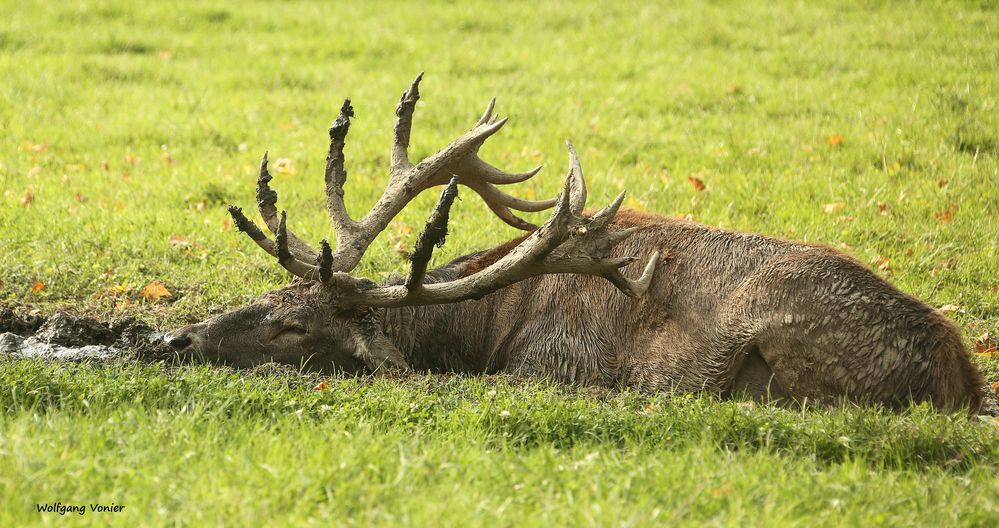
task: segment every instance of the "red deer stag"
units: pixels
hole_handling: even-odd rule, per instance
[[[507,122],[492,117],[494,100],[472,129],[415,166],[408,157],[412,118],[419,95],[419,76],[398,102],[388,186],[371,210],[359,221],[349,216],[344,204],[344,144],[354,109],[347,99],[329,131],[331,140],[325,169],[326,205],[337,240],[335,251],[324,239],[316,251],[287,228],[285,211],[278,215],[265,154],[255,193],[262,219],[274,236],[272,241],[236,207],[228,208],[238,228],[298,279],[262,296],[251,305],[175,331],[165,339],[177,351],[243,368],[271,361],[345,373],[378,372],[386,368],[475,373],[506,372],[544,377],[571,384],[673,391],[705,391],[723,395],[746,394],[759,398],[831,401],[842,397],[898,407],[913,401],[928,401],[943,409],[981,406],[981,378],[962,344],[958,328],[940,312],[893,287],[853,259],[831,248],[727,231],[662,216],[619,210],[624,194],[599,212],[585,214],[586,188],[577,154],[569,144],[569,170],[557,199],[528,202],[503,193],[495,185],[525,181],[539,172],[507,173],[479,159],[478,148]],[[349,275],[373,240],[416,195],[439,184],[446,186],[412,252],[409,275],[378,284]],[[530,234],[427,271],[433,246],[443,244],[458,183],[473,189],[501,220]],[[550,218],[539,228],[515,216],[510,209],[532,212],[553,208]]]

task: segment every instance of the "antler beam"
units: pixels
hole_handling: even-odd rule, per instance
[[[588,218],[582,216],[586,198],[585,183],[577,154],[569,143],[570,169],[552,214],[548,221],[501,259],[477,273],[449,282],[426,284],[422,282],[433,245],[442,243],[449,211],[457,190],[454,181],[442,195],[418,241],[409,276],[404,285],[377,286],[361,282],[345,274],[334,274],[329,282],[338,290],[339,303],[389,307],[449,303],[478,298],[509,285],[534,276],[556,273],[569,273],[600,276],[612,282],[620,291],[633,298],[642,296],[651,283],[660,255],[656,253],[650,258],[638,280],[629,279],[621,273],[620,268],[637,260],[634,256],[611,257],[611,248],[633,234],[638,228],[611,231],[609,227],[625,196],[623,191],[610,205]]]

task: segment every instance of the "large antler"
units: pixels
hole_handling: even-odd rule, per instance
[[[641,297],[650,285],[660,255],[656,252],[648,261],[641,276],[635,281],[621,275],[620,268],[638,259],[632,256],[610,257],[611,248],[632,234],[638,227],[614,231],[608,228],[624,198],[623,192],[608,206],[588,218],[582,216],[587,194],[578,156],[569,143],[570,169],[552,214],[548,221],[501,259],[477,273],[449,282],[424,284],[423,280],[433,247],[442,245],[446,234],[449,211],[457,192],[457,179],[453,178],[442,194],[411,256],[411,270],[405,283],[400,285],[378,286],[343,273],[324,271],[324,282],[336,290],[338,303],[386,307],[451,303],[481,297],[506,286],[533,276],[556,273],[569,273],[601,276],[612,282],[619,290],[632,297]]]
[[[335,252],[323,241],[319,254],[287,228],[284,212],[278,219],[276,205],[277,194],[268,187],[271,177],[267,170],[267,154],[262,160],[257,192],[258,208],[265,223],[276,238],[272,241],[234,206],[228,207],[236,225],[294,275],[312,280],[320,279],[320,267],[325,275],[335,272],[348,272],[356,266],[373,240],[404,207],[421,192],[434,186],[447,184],[453,177],[479,194],[495,214],[512,226],[528,231],[537,227],[512,214],[511,209],[528,212],[545,210],[555,205],[555,200],[532,201],[524,200],[503,193],[494,185],[521,182],[535,175],[541,167],[522,173],[506,173],[481,160],[477,154],[484,141],[501,129],[508,119],[495,120],[492,115],[495,99],[491,100],[485,112],[473,128],[433,155],[414,165],[409,161],[408,150],[414,110],[419,97],[419,84],[422,79],[422,72],[402,96],[396,109],[397,119],[394,132],[389,182],[383,194],[369,212],[360,220],[351,219],[344,202],[344,187],[347,175],[344,165],[344,144],[354,112],[349,99],[345,101],[338,116],[329,130],[331,140],[325,170],[327,208],[337,239]]]

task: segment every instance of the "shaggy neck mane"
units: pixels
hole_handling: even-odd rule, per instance
[[[459,273],[458,279],[475,274],[496,262],[505,256],[530,235],[528,234],[513,239],[507,242],[488,250],[483,251],[473,256],[467,261]]]

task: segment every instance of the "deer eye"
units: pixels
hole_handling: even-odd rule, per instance
[[[301,336],[307,334],[307,328],[304,326],[299,324],[291,323],[283,326],[275,333],[272,339],[277,339],[283,337]]]

